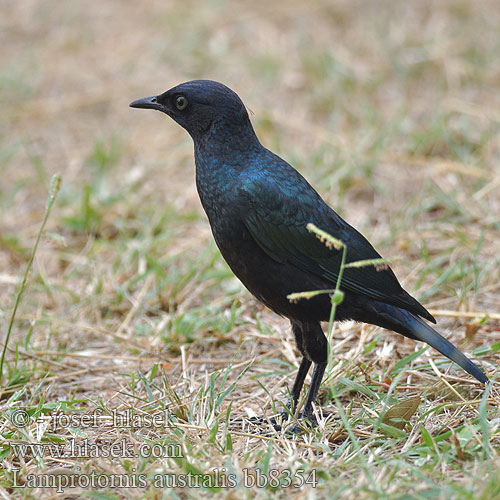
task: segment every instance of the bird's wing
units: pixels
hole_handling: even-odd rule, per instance
[[[291,264],[302,270],[313,274],[332,284],[332,288],[336,286],[342,255],[342,250],[329,249],[313,234],[308,231],[307,224],[311,222],[344,243],[346,247],[346,263],[369,259],[380,259],[381,257],[367,240],[358,231],[348,224],[329,207],[324,202],[312,188],[297,191],[267,179],[266,182],[246,182],[239,188],[241,216],[248,230],[261,249],[277,262]],[[342,289],[364,295],[379,301],[400,307],[435,322],[429,312],[402,288],[392,270],[387,266],[382,269],[371,266],[344,268],[341,283]]]

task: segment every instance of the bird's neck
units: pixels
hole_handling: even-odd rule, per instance
[[[260,143],[249,121],[248,123],[238,124],[238,126],[229,126],[223,123],[214,123],[205,133],[198,137],[193,137],[196,166],[200,174],[210,176],[216,182],[227,176],[240,172],[249,167],[254,157],[258,156],[263,147]]]
[[[234,122],[229,118],[225,117],[214,120],[207,129],[200,133],[192,135],[195,145],[195,152],[204,156],[223,156],[228,157],[232,155],[235,157],[246,152],[255,150],[262,147],[255,133],[248,116]]]
[[[250,125],[250,129],[236,128],[238,133],[214,127],[200,138],[194,138],[194,146],[196,169],[196,178],[197,188],[203,205],[207,214],[214,210],[218,202],[223,198],[226,191],[234,182],[239,174],[253,165],[255,159],[263,148]]]

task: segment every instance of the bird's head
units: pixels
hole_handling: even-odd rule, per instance
[[[179,85],[159,95],[144,98],[131,102],[130,107],[158,110],[164,112],[189,132],[195,141],[201,138],[210,131],[233,131],[241,134],[244,128],[249,128],[253,132],[245,107],[238,95],[223,84],[208,80],[194,80]]]

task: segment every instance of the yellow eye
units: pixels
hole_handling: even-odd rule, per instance
[[[178,96],[176,99],[175,103],[178,110],[184,110],[186,107],[188,103],[187,99],[183,96]]]

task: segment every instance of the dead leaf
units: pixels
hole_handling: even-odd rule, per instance
[[[420,396],[410,398],[399,402],[390,407],[385,414],[382,420],[383,423],[397,428],[403,430],[409,420],[416,411],[421,400]]]

